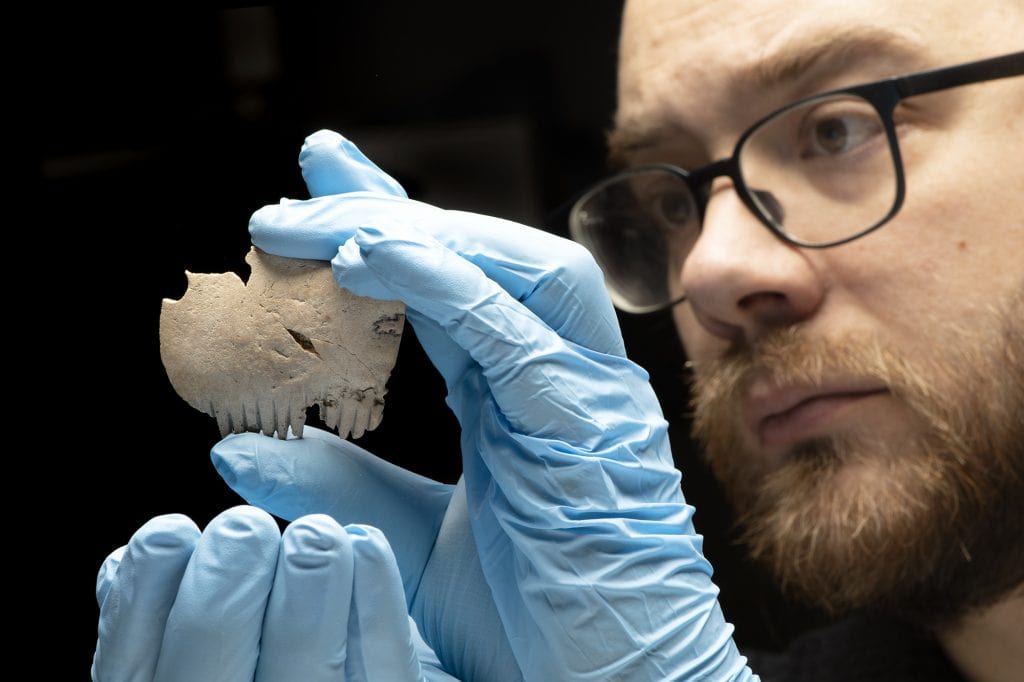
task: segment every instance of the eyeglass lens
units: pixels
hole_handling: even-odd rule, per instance
[[[746,135],[736,156],[747,199],[756,207],[760,219],[788,240],[806,246],[822,246],[852,238],[875,227],[889,215],[898,196],[898,173],[884,122],[873,105],[854,95],[820,97],[783,110]],[[625,310],[641,312],[662,307],[683,294],[677,282],[685,259],[693,248],[701,230],[701,210],[680,170],[657,166],[636,169],[617,175],[594,188],[575,205],[569,220],[574,236],[591,250],[602,267],[614,301]]]

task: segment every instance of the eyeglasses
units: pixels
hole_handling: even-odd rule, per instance
[[[669,280],[678,271],[698,240],[712,180],[722,175],[731,178],[739,198],[765,226],[784,241],[801,247],[824,248],[843,244],[863,236],[885,224],[897,213],[904,199],[905,180],[893,115],[896,105],[906,98],[975,83],[1024,74],[1024,51],[998,57],[883,80],[805,98],[764,117],[740,136],[731,156],[692,171],[666,164],[638,166],[601,181],[575,202],[568,217],[571,237],[590,249],[601,268],[615,305],[626,312],[650,312],[680,303],[685,297],[672,297]]]

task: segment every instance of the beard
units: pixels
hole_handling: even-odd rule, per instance
[[[951,625],[968,613],[991,604],[1024,585],[1024,289],[1002,307],[986,314],[987,326],[953,330],[930,340],[933,354],[902,356],[876,338],[848,337],[826,343],[809,337],[801,327],[779,329],[753,346],[736,347],[710,365],[699,367],[694,384],[694,433],[702,443],[710,464],[737,509],[741,537],[754,559],[765,564],[788,593],[834,614],[860,609],[887,611],[935,629]],[[885,383],[907,421],[909,435],[894,438],[855,432],[808,440],[795,445],[778,464],[771,465],[742,437],[736,401],[754,375],[782,384],[818,384],[823,377],[839,373],[875,378]]]

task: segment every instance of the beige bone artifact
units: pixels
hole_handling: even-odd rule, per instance
[[[395,363],[404,322],[404,305],[359,297],[337,287],[327,262],[276,257],[253,248],[245,258],[252,271],[246,285],[236,274],[187,274],[188,289],[179,301],[163,300],[160,321],[160,351],[165,370],[176,392],[193,407],[216,418],[222,434],[256,430],[285,439],[289,429],[301,437],[308,406],[319,405],[322,420],[344,437],[358,437],[381,422],[386,382]]]

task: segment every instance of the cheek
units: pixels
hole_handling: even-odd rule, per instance
[[[683,303],[672,308],[673,319],[677,333],[682,343],[687,359],[698,366],[703,362],[720,357],[728,349],[728,343],[708,333],[705,329],[697,320],[688,304]]]
[[[672,310],[672,315],[677,333],[682,343],[684,350],[688,357],[693,358],[693,354],[699,345],[698,340],[699,326],[693,316],[688,305],[684,303],[674,307]]]
[[[1024,248],[1024,165],[1020,161],[1020,136],[1014,141],[1014,126],[1006,124],[1007,117],[1001,108],[994,112],[980,105],[963,114],[957,122],[965,128],[961,133],[951,130],[920,136],[921,145],[912,140],[907,160],[908,188],[903,213],[911,225],[909,232],[917,236],[917,261],[938,271],[952,284],[955,297],[961,298],[973,291],[991,297],[1002,287],[1019,279],[1021,269],[1019,264]]]
[[[892,330],[914,328],[916,336],[926,343],[929,329],[949,325],[963,325],[1021,287],[1023,281],[1020,259],[1024,249],[1024,167],[989,137],[964,135],[961,140],[949,135],[947,147],[927,155],[927,159],[908,158],[908,184],[905,202],[897,217],[876,232],[850,244],[822,254],[838,296],[848,295]]]

